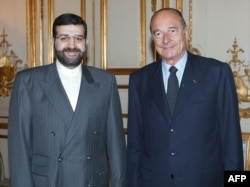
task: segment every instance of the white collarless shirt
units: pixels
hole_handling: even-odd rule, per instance
[[[72,69],[70,69],[64,66],[57,60],[56,63],[57,68],[59,75],[60,78],[64,88],[68,97],[73,110],[74,112],[77,104],[80,89],[82,73],[82,68],[81,64],[78,66]]]

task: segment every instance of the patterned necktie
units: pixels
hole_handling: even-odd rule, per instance
[[[176,73],[178,70],[175,66],[171,66],[169,70],[170,71],[170,75],[168,79],[167,97],[168,102],[171,113],[173,115],[175,105],[178,93],[179,87],[178,80],[176,74]]]

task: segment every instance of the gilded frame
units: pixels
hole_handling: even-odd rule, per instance
[[[242,132],[242,144],[243,148],[244,164],[244,170],[250,170],[250,132]]]
[[[31,62],[29,65],[29,66],[34,67],[36,66],[37,54],[37,48],[36,41],[37,35],[36,28],[37,28],[36,24],[36,20],[33,19],[37,17],[37,1],[31,0],[27,0],[26,3],[26,22],[27,22],[26,26],[27,30],[26,34],[27,52],[27,62]]]
[[[8,123],[6,122],[0,122],[0,129],[8,130],[6,129],[8,129]],[[7,139],[8,137],[8,135],[6,134],[0,134],[0,138],[3,139]],[[0,116],[0,118],[1,118],[1,117]]]
[[[189,3],[188,10],[189,16],[188,18],[189,32],[188,36],[189,34],[188,45],[188,50],[192,53],[197,55],[201,55],[201,53],[198,49],[193,47],[192,41],[193,31],[193,1],[191,0],[189,0],[188,5]],[[183,0],[176,0],[176,8],[183,13]]]
[[[100,7],[101,33],[100,31],[101,44],[100,42],[101,50],[100,52],[101,56],[101,68],[111,72],[115,74],[116,75],[127,75],[139,68],[117,68],[119,69],[114,68],[110,68],[108,67],[107,58],[107,4],[108,0],[101,0]],[[141,41],[140,46],[140,67],[146,65],[146,48],[145,50],[146,42],[146,1],[144,0],[140,0],[140,37]]]

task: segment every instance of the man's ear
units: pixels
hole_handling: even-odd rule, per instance
[[[185,28],[184,27],[184,32],[186,40],[188,43],[189,37],[189,26],[187,24]]]

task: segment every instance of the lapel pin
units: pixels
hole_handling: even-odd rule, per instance
[[[196,84],[198,82],[195,80],[193,80],[194,84]]]

